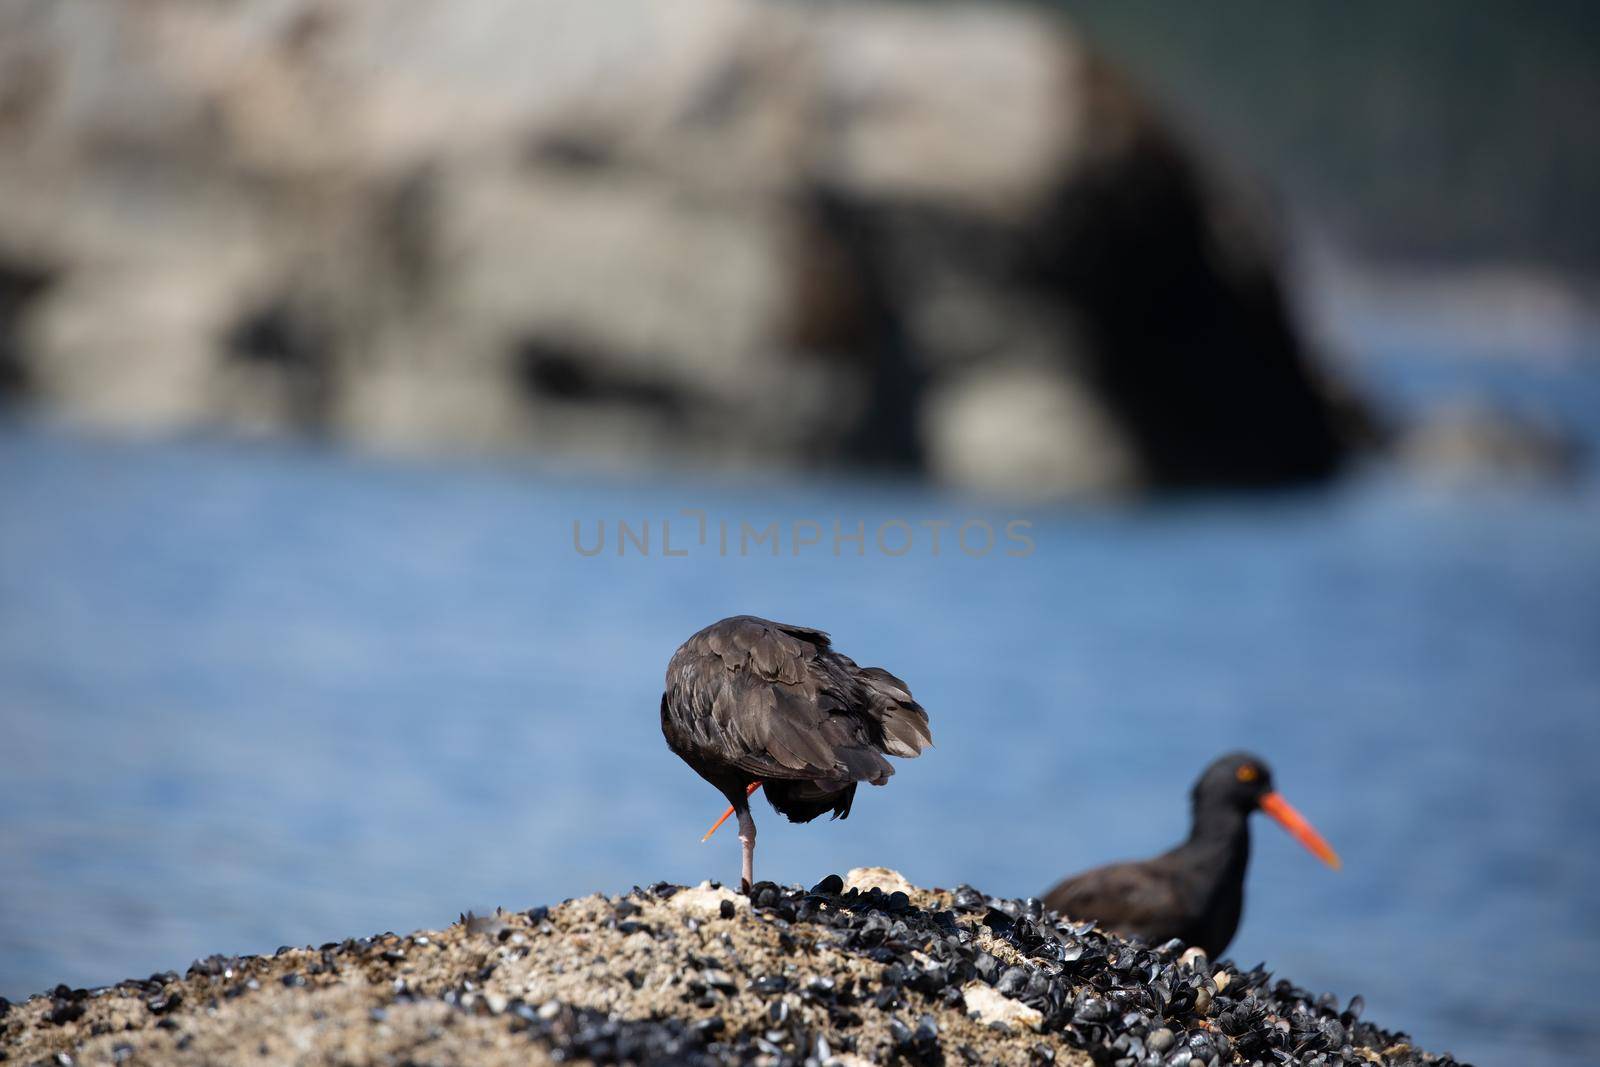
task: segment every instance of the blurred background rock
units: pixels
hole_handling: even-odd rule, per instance
[[[1165,485],[1286,483],[1326,477],[1371,432],[1368,414],[1313,361],[1285,301],[1275,216],[1226,177],[1238,148],[1275,165],[1343,220],[1364,218],[1380,252],[1437,247],[1478,202],[1464,193],[1416,219],[1392,182],[1357,193],[1302,152],[1320,95],[1355,89],[1353,73],[1283,68],[1303,42],[1282,17],[1249,24],[1264,46],[1252,86],[1275,90],[1235,115],[1278,117],[1253,134],[1182,144],[1116,67],[1050,11],[1004,7],[763,4],[726,0],[610,5],[264,0],[254,3],[57,4],[8,3],[0,20],[0,358],[9,394],[97,426],[156,431],[201,425],[310,432],[404,450],[534,450],[630,464],[673,456],[700,465],[870,465],[910,469],[962,484],[1042,494]],[[1181,94],[1197,65],[1213,73],[1218,100],[1246,90],[1195,56],[1220,30],[1155,24],[1108,6],[1083,13]],[[1587,266],[1570,227],[1543,225],[1526,238],[1561,265]],[[1325,154],[1350,159],[1369,114],[1341,108]],[[1448,139],[1402,157],[1452,169],[1462,147]]]
[[[754,3],[724,0],[608,5],[271,0],[225,5],[176,0],[120,6],[19,0],[0,9],[0,385],[10,397],[123,431],[215,425],[324,434],[389,449],[562,452],[593,461],[904,468],[963,485],[1047,494],[1165,485],[1258,485],[1321,479],[1377,434],[1373,413],[1316,360],[1286,301],[1282,216],[1308,238],[1296,262],[1318,276],[1311,325],[1378,308],[1428,267],[1499,269],[1443,291],[1446,306],[1539,325],[1587,316],[1580,278],[1600,268],[1600,243],[1588,204],[1600,167],[1588,133],[1598,74],[1594,9],[1582,3],[1474,7],[1342,5],[1290,12],[1263,3],[1174,11],[1098,2],[1071,6],[1089,36],[1045,8]],[[1125,76],[1128,69],[1184,124],[1180,139]],[[1337,350],[1338,326],[1311,334]]]
[[[1072,9],[1102,49],[1046,9],[847,6],[697,0],[671,5],[369,3],[329,0],[101,5],[21,0],[0,14],[0,381],[9,395],[119,430],[222,425],[313,432],[405,450],[533,450],[629,463],[675,457],[700,465],[878,465],[920,471],[960,484],[1044,494],[1141,486],[1277,484],[1323,478],[1375,434],[1372,414],[1313,359],[1285,299],[1281,214],[1328,254],[1301,256],[1370,308],[1423,266],[1516,263],[1519,271],[1492,289],[1499,319],[1584,314],[1562,277],[1594,273],[1600,252],[1587,207],[1600,156],[1583,146],[1596,86],[1595,15],[1583,4],[1547,4],[1523,16],[1494,3],[1441,20],[1439,7],[1324,6],[1306,14],[1246,3],[1219,14],[1092,2]],[[1186,125],[1178,139],[1123,73],[1129,67]],[[1286,192],[1278,203],[1258,192],[1265,172]]]

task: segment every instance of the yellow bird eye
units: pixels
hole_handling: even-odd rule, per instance
[[[1236,772],[1236,776],[1239,781],[1246,783],[1255,781],[1259,777],[1259,773],[1255,767],[1251,765],[1241,765]]]

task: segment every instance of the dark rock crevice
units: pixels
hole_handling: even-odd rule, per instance
[[[39,264],[17,259],[0,258],[0,403],[13,403],[27,399],[34,382],[27,359],[23,334],[24,316],[56,280],[56,272]]]
[[[1032,245],[1033,272],[1082,309],[1093,338],[1092,375],[1133,441],[1152,481],[1174,487],[1262,487],[1324,480],[1337,472],[1355,441],[1355,426],[1347,423],[1293,323],[1276,258],[1252,224],[1223,210],[1228,193],[1209,189],[1194,162],[1153,116],[1141,118],[1125,152],[1087,165],[1063,184]],[[1101,94],[1128,90],[1101,88]]]

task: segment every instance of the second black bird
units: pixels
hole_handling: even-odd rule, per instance
[[[1245,874],[1249,856],[1249,815],[1260,809],[1276,820],[1307,848],[1332,867],[1338,868],[1340,859],[1309,823],[1275,791],[1270,770],[1258,756],[1235,752],[1215,760],[1194,785],[1192,831],[1186,842],[1154,859],[1103,866],[1062,881],[1043,897],[1045,905],[1075,919],[1095,919],[1107,928],[1157,945],[1175,937],[1217,959],[1234,937],[1242,912]]]

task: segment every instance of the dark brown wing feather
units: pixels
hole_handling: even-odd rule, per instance
[[[760,778],[774,806],[792,818],[809,819],[831,808],[838,817],[848,814],[856,782],[884,783],[894,772],[883,755],[914,757],[931,743],[926,714],[901,680],[878,668],[862,668],[833,649],[825,632],[745,615],[720,621],[694,635],[677,650],[669,664],[662,704],[662,728],[672,749],[726,793]]]
[[[1157,863],[1113,863],[1064,880],[1049,891],[1043,899],[1045,905],[1074,920],[1096,920],[1104,927],[1125,935],[1138,936],[1152,944],[1160,944],[1172,938],[1185,936],[1191,922],[1184,894],[1176,878]]]

